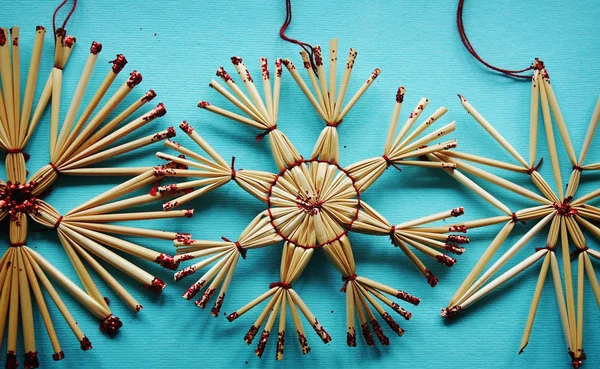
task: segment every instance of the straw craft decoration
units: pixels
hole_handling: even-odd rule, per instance
[[[162,167],[99,168],[90,166],[142,147],[175,136],[173,127],[146,137],[130,139],[132,133],[167,113],[162,103],[139,114],[140,109],[155,97],[154,91],[145,92],[111,120],[107,119],[142,80],[142,75],[135,70],[104,104],[100,104],[128,61],[120,54],[104,68],[107,77],[94,91],[88,84],[102,48],[101,44],[92,41],[88,58],[62,124],[59,124],[63,70],[77,41],[62,28],[55,29],[54,65],[34,107],[34,98],[46,29],[39,25],[36,30],[26,87],[21,100],[20,44],[19,27],[0,28],[0,73],[2,88],[0,95],[0,147],[6,154],[6,182],[0,182],[0,218],[9,220],[10,244],[0,259],[0,345],[6,332],[7,341],[6,368],[18,368],[17,345],[21,325],[25,369],[39,366],[36,347],[36,332],[33,316],[36,304],[53,348],[53,360],[62,360],[64,356],[48,305],[53,302],[84,350],[91,349],[92,345],[71,314],[55,288],[57,283],[100,320],[100,329],[112,336],[122,325],[120,319],[113,315],[105,298],[90,276],[90,269],[94,271],[136,312],[143,307],[98,260],[125,273],[150,290],[160,293],[166,284],[119,254],[126,254],[157,263],[169,269],[177,269],[177,263],[173,257],[121,238],[121,235],[186,241],[190,235],[111,224],[117,222],[192,216],[193,210],[161,211],[150,212],[131,210],[140,205],[180,195],[176,192],[165,195],[155,192],[133,196],[134,191],[157,184],[171,168],[183,168],[178,163],[170,163]],[[97,196],[63,215],[41,198],[60,174],[91,176],[129,176],[133,178]],[[27,246],[29,219],[56,231],[59,239],[80,280],[82,287],[70,279],[43,256],[43,250],[37,251]],[[27,179],[25,147],[48,104],[51,104],[50,125],[50,162]],[[92,97],[80,113],[84,94],[91,91]]]
[[[456,146],[456,140],[430,144],[455,129],[455,122],[450,123],[428,134],[421,134],[446,113],[446,108],[440,108],[419,124],[415,124],[428,103],[426,98],[420,100],[400,130],[396,129],[405,93],[404,87],[399,87],[389,130],[382,155],[343,167],[338,162],[338,128],[347,114],[381,73],[377,68],[349,100],[345,99],[357,52],[351,48],[338,86],[337,38],[330,42],[328,78],[326,74],[321,47],[315,47],[315,66],[305,52],[301,52],[304,68],[309,76],[312,92],[291,60],[275,60],[275,74],[271,75],[266,57],[260,59],[263,93],[262,97],[242,58],[232,57],[231,61],[243,84],[244,92],[224,68],[219,68],[216,74],[222,81],[211,80],[210,85],[241,111],[236,113],[201,100],[198,107],[259,129],[258,141],[268,137],[278,173],[236,169],[233,162],[225,161],[185,120],[180,127],[202,149],[206,156],[168,140],[165,145],[188,157],[186,159],[160,152],[156,156],[190,168],[166,170],[165,176],[193,178],[188,181],[159,187],[158,192],[164,195],[195,189],[164,203],[164,210],[175,208],[232,181],[266,205],[266,210],[257,215],[235,241],[224,237],[219,241],[183,239],[174,242],[177,249],[176,262],[195,259],[194,263],[175,273],[176,282],[207,268],[182,296],[188,300],[197,298],[196,305],[204,309],[216,294],[210,314],[218,316],[237,264],[247,257],[252,249],[283,243],[280,280],[270,284],[263,294],[227,316],[228,321],[234,321],[264,302],[264,308],[259,312],[244,339],[250,345],[258,335],[256,354],[262,356],[270,336],[276,331],[276,360],[282,359],[284,352],[284,336],[289,315],[304,355],[310,351],[302,317],[306,320],[323,342],[327,343],[332,339],[304,301],[292,287],[315,252],[322,249],[342,277],[347,309],[347,345],[357,346],[356,329],[361,332],[367,345],[375,345],[372,330],[380,344],[386,345],[390,342],[379,322],[383,320],[399,337],[405,332],[385,308],[390,309],[406,320],[412,316],[394,298],[416,306],[420,299],[405,292],[358,274],[347,232],[351,231],[392,238],[391,243],[406,254],[433,288],[439,280],[430,272],[415,251],[450,267],[457,261],[445,253],[460,254],[465,250],[459,244],[469,243],[466,236],[447,233],[467,231],[463,226],[443,228],[428,225],[433,222],[462,215],[464,209],[458,208],[394,225],[363,201],[362,195],[389,167],[416,166],[432,168],[455,168],[455,163],[422,160],[425,155],[444,152]],[[310,157],[304,159],[278,126],[278,111],[284,66],[306,96],[325,125]],[[279,315],[278,326],[274,326]]]
[[[460,101],[469,114],[504,148],[517,164],[454,151],[445,151],[427,154],[433,162],[454,162],[460,169],[448,171],[450,175],[488,201],[502,212],[500,216],[462,223],[470,229],[497,224],[505,224],[501,230],[454,294],[447,307],[442,310],[442,317],[452,318],[503,284],[529,268],[541,268],[520,346],[519,355],[523,352],[528,343],[546,277],[551,274],[557,298],[559,312],[567,348],[574,368],[578,368],[586,357],[583,348],[584,284],[589,281],[596,301],[600,308],[600,288],[592,260],[600,260],[600,252],[592,249],[589,240],[600,239],[600,209],[590,203],[600,196],[600,188],[584,195],[577,194],[582,172],[600,170],[600,163],[584,164],[600,117],[600,99],[596,106],[580,153],[577,157],[547,72],[542,62],[537,59],[533,65],[535,69],[531,86],[530,141],[529,160],[524,158],[463,96],[459,95]],[[507,189],[532,202],[532,207],[514,211],[467,177],[473,176],[491,184]],[[541,161],[537,162],[538,114],[540,105],[555,185],[551,186],[538,171]],[[544,229],[547,229],[547,240],[544,246],[533,249],[529,255],[513,267],[498,275],[500,269]],[[528,189],[471,164],[484,165],[529,176],[537,192]],[[517,223],[527,223],[529,230],[486,269],[489,264]],[[557,129],[573,170],[566,186],[561,177],[555,128]],[[562,257],[562,274],[559,268],[558,257]]]

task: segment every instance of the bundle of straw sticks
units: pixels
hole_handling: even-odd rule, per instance
[[[88,168],[94,164],[174,136],[176,131],[171,127],[143,138],[129,139],[134,132],[167,112],[162,104],[124,124],[139,109],[157,95],[150,89],[113,119],[107,119],[142,80],[141,74],[134,70],[120,88],[96,111],[109,89],[127,62],[124,56],[119,54],[83,112],[79,113],[95,65],[102,49],[102,44],[92,42],[89,55],[60,130],[59,123],[64,68],[77,41],[63,29],[56,29],[54,65],[35,107],[34,98],[46,28],[38,25],[24,95],[21,101],[20,40],[18,27],[0,29],[0,75],[2,86],[0,93],[0,149],[6,152],[6,182],[0,180],[0,219],[9,218],[10,246],[0,259],[0,344],[7,328],[6,368],[16,368],[19,320],[23,330],[24,364],[26,368],[38,368],[32,300],[36,302],[54,351],[53,358],[60,361],[64,356],[45,298],[50,297],[86,351],[92,347],[53,286],[51,279],[57,282],[100,321],[100,329],[113,336],[122,325],[120,319],[112,314],[108,304],[89,274],[86,263],[137,313],[142,305],[130,295],[117,280],[97,259],[101,260],[134,278],[149,289],[160,293],[165,286],[164,282],[121,256],[113,250],[151,261],[169,269],[177,269],[178,263],[173,257],[113,235],[119,235],[176,240],[189,239],[189,234],[153,230],[110,224],[116,222],[192,216],[192,209],[169,212],[133,211],[134,207],[180,195],[186,191],[163,195],[155,191],[166,170],[183,167],[173,162],[157,167],[107,168]],[[63,216],[53,207],[41,198],[60,174],[100,176],[113,175],[134,177],[79,206]],[[41,254],[27,246],[28,217],[48,228],[55,230],[83,286],[79,287]],[[25,148],[51,100],[50,130],[50,162],[28,179]],[[155,185],[149,194],[133,196],[131,192]],[[124,138],[128,139],[125,143],[117,142]]]
[[[338,164],[339,150],[337,130],[342,120],[379,75],[381,70],[376,69],[348,102],[344,102],[357,52],[352,48],[340,84],[337,80],[337,39],[331,41],[328,83],[320,47],[315,47],[316,65],[312,66],[306,54],[301,54],[315,93],[312,93],[290,60],[276,59],[274,81],[272,85],[266,57],[260,59],[263,84],[263,97],[240,57],[232,57],[232,62],[247,92],[242,91],[222,66],[217,72],[228,88],[213,80],[209,84],[237,107],[245,116],[201,100],[199,107],[264,131],[255,138],[259,141],[268,135],[271,148],[279,173],[236,169],[234,159],[229,163],[210,146],[191,125],[184,121],[180,126],[207,156],[168,140],[164,144],[182,155],[178,156],[157,152],[158,157],[186,168],[165,170],[165,176],[194,178],[189,181],[159,186],[157,191],[165,196],[188,191],[163,204],[165,210],[173,209],[232,181],[267,205],[267,209],[256,216],[235,240],[224,237],[219,241],[184,239],[174,241],[177,251],[176,262],[201,259],[175,273],[176,282],[205,268],[209,268],[182,294],[187,301],[196,298],[197,307],[204,308],[219,291],[210,313],[217,318],[240,257],[245,260],[249,250],[284,242],[279,281],[272,283],[266,292],[227,317],[231,322],[265,301],[266,305],[244,338],[249,345],[264,325],[255,353],[262,356],[278,315],[279,320],[276,356],[278,360],[283,357],[285,328],[288,307],[303,354],[310,350],[299,312],[303,315],[324,343],[332,339],[292,287],[316,250],[322,248],[342,276],[347,300],[347,344],[356,347],[355,316],[368,346],[374,344],[371,328],[381,344],[388,345],[389,341],[375,316],[375,311],[398,336],[405,332],[380,303],[386,305],[406,320],[412,315],[386,295],[417,305],[419,299],[407,293],[357,274],[348,233],[352,231],[387,237],[409,257],[431,286],[435,286],[439,281],[416,255],[413,249],[450,267],[457,261],[444,253],[461,254],[469,240],[466,236],[446,233],[466,233],[466,226],[438,226],[431,223],[462,215],[464,209],[458,208],[394,225],[368,205],[361,196],[388,168],[404,165],[453,170],[457,165],[451,162],[425,160],[426,155],[446,152],[456,146],[456,140],[433,142],[455,130],[455,122],[450,123],[428,134],[422,134],[446,113],[446,108],[440,108],[413,128],[430,100],[422,98],[398,132],[397,127],[405,92],[404,86],[399,88],[383,155],[356,163],[344,168]],[[304,159],[278,127],[277,122],[283,64],[326,124],[309,159]],[[318,70],[318,80],[312,69]]]
[[[551,270],[567,348],[573,367],[579,367],[586,357],[583,348],[584,283],[586,274],[597,303],[600,308],[600,287],[591,259],[600,260],[600,252],[590,249],[592,238],[600,239],[600,229],[596,224],[600,219],[600,209],[590,203],[600,196],[600,189],[581,196],[576,195],[579,186],[582,172],[598,170],[598,164],[584,164],[600,119],[600,98],[597,103],[578,159],[572,144],[568,130],[547,72],[542,62],[537,59],[534,63],[535,70],[531,86],[530,141],[529,160],[525,159],[463,96],[459,95],[461,103],[465,109],[513,159],[516,163],[453,151],[428,154],[432,161],[454,162],[460,169],[447,172],[501,211],[504,215],[464,223],[470,228],[474,228],[504,223],[503,227],[455,293],[446,309],[442,310],[442,317],[453,317],[541,260],[541,267],[519,350],[521,354],[528,343],[547,274]],[[513,192],[526,200],[535,202],[532,207],[513,211],[497,198],[468,178],[467,174]],[[554,182],[552,186],[540,173],[541,158],[538,162],[537,143],[540,105]],[[521,261],[497,277],[492,278],[545,228],[549,228],[545,246],[536,248]],[[470,163],[488,166],[497,169],[529,175],[532,183],[538,192],[533,191]],[[514,245],[509,248],[484,271],[504,242],[520,221],[534,225]],[[559,134],[572,169],[566,190],[561,175],[555,128]],[[559,270],[558,253],[562,255],[563,273]],[[575,259],[577,272],[574,278],[571,262]]]

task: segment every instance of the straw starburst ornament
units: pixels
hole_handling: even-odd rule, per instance
[[[165,169],[182,167],[174,162],[162,167],[102,168],[90,166],[175,135],[173,128],[134,140],[128,139],[132,133],[167,113],[162,103],[143,114],[136,112],[156,96],[153,90],[148,91],[111,120],[107,119],[142,80],[142,75],[135,70],[104,104],[99,105],[127,62],[123,54],[111,61],[105,79],[95,91],[87,87],[102,46],[94,41],[63,123],[59,125],[63,71],[77,40],[65,33],[64,26],[55,32],[54,65],[34,110],[34,96],[46,29],[37,27],[24,96],[21,100],[20,44],[19,27],[0,28],[0,74],[2,85],[0,96],[0,149],[6,153],[6,182],[0,181],[0,218],[9,220],[10,244],[0,259],[0,344],[6,330],[7,342],[6,369],[18,367],[17,346],[20,325],[23,333],[24,355],[23,366],[28,369],[38,367],[34,321],[34,305],[38,309],[54,351],[53,360],[61,360],[64,356],[48,306],[50,302],[54,303],[80,343],[81,349],[87,350],[93,347],[62,300],[53,282],[57,282],[96,317],[100,320],[100,329],[112,336],[122,325],[120,319],[113,315],[106,299],[90,276],[90,267],[137,313],[142,307],[99,260],[125,273],[150,290],[161,292],[166,283],[118,254],[123,253],[157,263],[169,269],[177,269],[177,263],[172,257],[124,239],[120,235],[185,240],[190,235],[110,224],[116,222],[191,216],[192,210],[146,212],[130,210],[137,206],[166,198],[155,191],[145,195],[131,196],[133,191],[156,183],[163,178]],[[63,215],[41,198],[60,174],[92,176],[132,176],[135,177],[97,196]],[[29,219],[56,231],[59,239],[79,278],[83,289],[43,256],[44,250],[37,251],[27,246]],[[51,100],[50,134],[50,163],[27,179],[25,147]],[[77,118],[86,91],[93,93],[90,101]]]
[[[573,367],[578,368],[586,357],[583,350],[583,305],[585,280],[589,281],[596,301],[600,308],[600,287],[591,259],[600,259],[600,252],[590,248],[591,241],[600,239],[600,209],[590,203],[600,196],[599,188],[583,196],[577,194],[582,172],[600,169],[600,163],[584,165],[600,116],[600,99],[596,106],[578,160],[547,72],[542,62],[536,59],[532,84],[530,124],[530,153],[528,162],[464,97],[459,95],[462,105],[489,134],[516,160],[516,164],[469,154],[448,151],[429,154],[430,160],[456,163],[458,170],[447,171],[450,175],[477,193],[501,211],[505,215],[464,223],[463,225],[472,228],[505,223],[503,227],[455,293],[446,309],[442,309],[442,317],[451,318],[500,286],[537,263],[541,263],[540,271],[520,347],[520,354],[527,346],[546,277],[550,272],[554,285],[565,339]],[[467,177],[463,172],[509,190],[538,205],[514,212],[495,197]],[[551,186],[538,171],[541,160],[537,162],[538,113],[540,104],[555,185]],[[543,247],[536,247],[529,256],[502,274],[493,279],[503,266],[544,229],[547,229],[547,241]],[[528,175],[539,192],[532,191],[473,165],[467,162],[479,164]],[[514,228],[517,221],[533,225],[524,235],[488,268],[484,270]],[[566,186],[561,177],[557,145],[552,116],[573,170]],[[563,272],[561,275],[557,253],[562,257]],[[572,256],[576,267],[572,268]],[[576,270],[575,278],[572,269]]]
[[[177,261],[201,259],[175,273],[175,280],[181,280],[213,264],[182,296],[189,300],[199,295],[195,305],[204,309],[220,287],[211,315],[218,316],[237,264],[250,250],[283,242],[280,280],[272,283],[262,295],[227,316],[232,322],[265,301],[265,306],[243,339],[249,344],[259,335],[256,355],[262,356],[273,329],[278,329],[276,355],[278,360],[283,357],[286,320],[290,314],[303,354],[310,351],[301,316],[305,318],[324,344],[332,339],[292,286],[317,250],[322,249],[342,276],[347,308],[347,345],[356,346],[356,320],[367,344],[374,346],[373,330],[382,345],[390,344],[375,315],[379,315],[397,335],[405,333],[383,306],[387,306],[407,320],[412,316],[388,295],[417,306],[419,299],[407,293],[357,274],[348,232],[358,232],[387,237],[408,256],[432,287],[439,282],[412,250],[430,257],[447,266],[452,266],[456,260],[443,252],[462,254],[463,248],[457,244],[468,243],[466,236],[445,233],[466,231],[465,227],[443,228],[428,227],[428,223],[461,215],[463,210],[459,208],[394,225],[367,204],[362,195],[389,167],[416,166],[435,168],[453,168],[455,163],[422,161],[422,156],[447,150],[457,146],[455,140],[428,145],[456,129],[454,122],[426,135],[420,135],[447,111],[441,107],[411,131],[428,102],[425,98],[420,100],[399,133],[396,129],[405,92],[402,86],[398,91],[391,123],[382,156],[369,159],[342,168],[338,161],[338,128],[345,116],[381,73],[377,68],[348,102],[344,101],[357,52],[351,48],[344,68],[341,81],[337,86],[337,38],[330,42],[329,71],[327,78],[320,47],[314,47],[314,65],[305,52],[301,53],[314,93],[310,89],[290,60],[276,59],[273,82],[265,58],[260,59],[263,90],[262,98],[241,58],[235,56],[231,60],[246,90],[242,91],[222,66],[217,73],[227,87],[214,80],[209,84],[238,108],[244,116],[202,101],[199,107],[261,130],[258,141],[267,136],[279,173],[237,169],[226,161],[185,121],[180,126],[209,157],[203,156],[172,141],[166,141],[167,146],[189,157],[185,159],[159,152],[157,156],[195,169],[167,169],[166,176],[198,178],[186,182],[159,187],[159,193],[167,194],[192,188],[196,189],[163,205],[165,210],[172,209],[232,181],[265,204],[266,210],[257,215],[235,241],[223,237],[223,241],[183,240],[176,241]],[[303,158],[277,125],[278,108],[283,65],[287,69],[326,125],[309,158]],[[273,327],[279,314],[279,328]]]

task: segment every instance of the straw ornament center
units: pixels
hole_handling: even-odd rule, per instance
[[[36,186],[35,183],[24,184],[17,182],[15,183],[7,182],[5,186],[0,191],[0,211],[7,212],[11,219],[16,220],[19,213],[39,213],[38,200],[32,193],[32,192]]]
[[[357,218],[360,206],[360,193],[355,184],[354,178],[344,169],[337,164],[326,161],[313,159],[314,160],[301,160],[287,168],[283,169],[274,179],[267,195],[268,211],[271,222],[276,232],[285,240],[301,248],[319,248],[344,236],[350,228],[348,224],[340,222],[335,215],[335,206],[347,201],[353,201],[356,212],[349,222],[350,226]],[[330,218],[340,225],[339,230],[334,238],[322,243],[305,244],[299,241],[297,229],[306,223],[310,232],[315,233],[315,219],[309,219],[317,216]],[[351,190],[347,192],[337,192],[318,177],[323,173],[335,178],[334,183],[352,183]],[[280,194],[294,201],[296,208],[291,210],[287,204],[283,204],[272,199],[273,194]],[[297,218],[296,226],[289,226],[287,220],[291,217]],[[281,224],[287,224],[283,228]]]

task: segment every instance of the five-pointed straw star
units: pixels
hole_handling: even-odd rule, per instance
[[[0,259],[0,345],[7,331],[6,369],[18,367],[17,350],[20,319],[23,333],[24,357],[23,363],[26,368],[38,368],[33,306],[35,300],[52,346],[54,360],[62,360],[64,356],[47,303],[49,296],[85,350],[92,348],[90,342],[71,314],[51,281],[56,281],[99,320],[101,330],[112,336],[122,325],[120,319],[113,315],[107,301],[88,272],[88,265],[137,313],[142,307],[99,260],[123,272],[151,290],[161,293],[165,283],[119,254],[123,253],[157,263],[169,269],[177,269],[177,263],[172,257],[124,239],[120,235],[176,240],[188,239],[190,235],[111,224],[117,222],[192,216],[191,209],[168,212],[131,211],[134,207],[169,198],[155,192],[137,196],[130,196],[135,191],[159,182],[166,168],[182,166],[172,162],[163,167],[137,167],[101,168],[89,166],[174,136],[173,127],[132,141],[130,135],[167,112],[162,104],[128,122],[128,118],[156,96],[153,90],[148,91],[112,119],[107,119],[142,80],[141,74],[136,71],[101,105],[103,99],[127,62],[123,54],[109,62],[110,67],[106,76],[78,117],[79,111],[102,46],[92,41],[90,52],[62,125],[60,119],[63,70],[77,41],[62,29],[56,30],[54,64],[35,108],[33,103],[46,28],[37,26],[24,97],[21,101],[19,27],[0,28],[0,75],[2,86],[0,97],[0,149],[6,153],[6,182],[0,181],[0,220],[8,217],[10,245]],[[134,177],[74,208],[63,216],[42,198],[59,174],[93,176],[128,176]],[[46,250],[27,247],[27,239],[29,218],[45,227],[56,230],[59,239],[81,282],[82,288],[44,257]],[[23,151],[51,100],[50,162],[27,179],[26,156]]]
[[[579,158],[577,158],[547,72],[542,62],[536,59],[532,85],[530,124],[530,156],[528,162],[464,97],[459,95],[462,105],[489,134],[519,163],[513,164],[488,158],[454,151],[429,154],[430,160],[456,163],[458,170],[447,171],[453,177],[480,195],[501,211],[505,215],[464,223],[470,229],[495,224],[506,223],[453,296],[446,309],[442,310],[442,317],[452,317],[509,280],[541,260],[541,267],[519,352],[522,353],[528,342],[545,280],[550,269],[553,279],[566,343],[573,367],[578,367],[586,357],[583,351],[583,306],[585,274],[590,284],[597,303],[600,308],[600,287],[590,258],[600,259],[600,252],[588,247],[591,239],[600,237],[600,228],[596,225],[600,218],[600,209],[589,203],[600,196],[600,188],[582,196],[576,195],[582,172],[600,169],[599,163],[584,165],[600,116],[600,99],[596,105]],[[513,212],[499,200],[467,177],[464,172],[509,190],[539,205]],[[541,162],[537,161],[538,114],[540,104],[550,156],[555,187],[551,187],[538,171]],[[535,252],[496,278],[491,278],[527,244],[547,226],[548,230],[546,245],[535,249]],[[466,162],[471,162],[529,175],[539,194],[473,165]],[[527,222],[535,225],[513,245],[484,272],[485,268],[518,222]],[[573,170],[565,190],[561,175],[552,115]],[[576,259],[576,276],[574,280],[571,262],[571,255]],[[563,256],[563,272],[561,276],[557,253]],[[584,235],[583,228],[589,232],[589,236]]]
[[[227,87],[214,80],[209,84],[238,108],[245,116],[201,100],[199,107],[261,130],[257,140],[268,138],[279,173],[235,169],[233,160],[230,165],[185,121],[180,126],[209,157],[204,156],[171,141],[165,142],[167,146],[185,155],[186,159],[159,152],[158,157],[188,166],[188,170],[170,169],[165,171],[166,176],[198,178],[190,181],[158,187],[160,193],[195,189],[164,204],[166,210],[182,205],[233,180],[242,188],[265,204],[268,208],[256,216],[235,241],[225,238],[221,241],[187,240],[176,241],[177,261],[196,259],[201,260],[175,273],[175,280],[179,280],[213,264],[182,296],[190,300],[206,287],[195,305],[204,308],[220,286],[220,292],[210,313],[217,317],[240,256],[245,259],[249,250],[283,242],[280,280],[271,284],[266,292],[228,316],[229,321],[235,320],[261,303],[267,301],[264,308],[245,336],[245,341],[250,345],[264,324],[255,353],[262,356],[278,315],[279,319],[276,359],[283,357],[286,320],[289,311],[303,354],[310,351],[300,315],[304,317],[324,343],[332,339],[292,286],[298,278],[316,250],[322,249],[342,276],[347,305],[347,345],[356,346],[355,324],[357,318],[366,343],[374,346],[373,331],[382,345],[390,343],[375,315],[379,314],[396,334],[402,335],[404,331],[385,309],[385,305],[407,320],[412,315],[386,295],[417,305],[419,299],[404,292],[357,274],[348,231],[391,237],[392,243],[405,253],[433,287],[438,281],[413,250],[420,252],[450,267],[456,262],[442,251],[462,254],[461,243],[468,243],[468,237],[445,233],[466,231],[466,227],[428,227],[429,223],[461,215],[463,210],[459,208],[394,225],[366,203],[362,195],[390,166],[418,166],[432,168],[456,168],[454,163],[421,160],[423,156],[440,152],[456,147],[456,140],[430,144],[456,129],[454,121],[426,135],[420,135],[445,114],[446,108],[440,108],[411,131],[429,101],[425,98],[420,100],[398,133],[397,125],[405,93],[403,86],[398,91],[383,155],[343,167],[339,163],[337,129],[350,110],[381,73],[376,68],[348,102],[344,101],[357,52],[351,49],[338,87],[337,83],[337,38],[330,43],[328,80],[325,70],[321,48],[317,46],[314,53],[318,80],[306,54],[301,52],[314,92],[308,87],[291,61],[276,59],[275,74],[272,82],[266,58],[261,58],[263,98],[241,58],[235,56],[231,60],[246,90],[242,91],[222,66],[217,73]],[[303,158],[277,124],[283,66],[287,69],[320,117],[326,124],[309,158]]]

